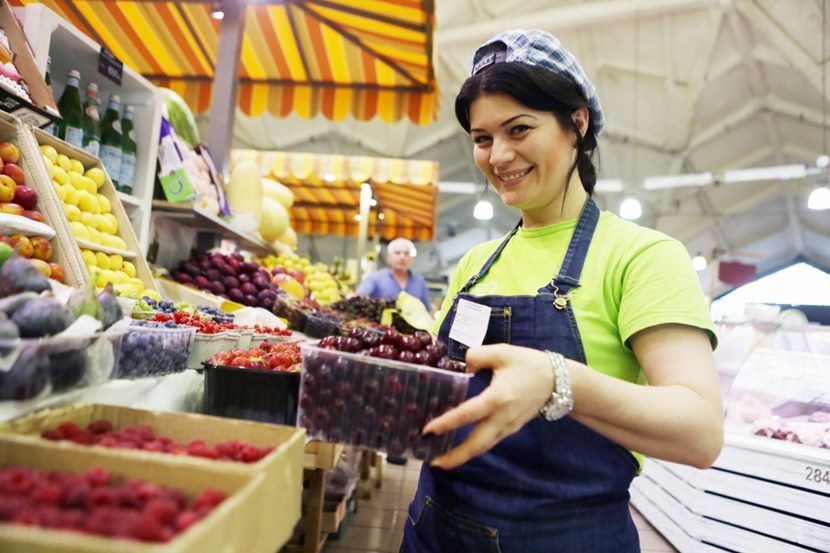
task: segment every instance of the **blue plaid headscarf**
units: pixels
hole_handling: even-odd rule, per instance
[[[556,37],[549,33],[539,30],[525,30],[517,29],[501,33],[479,46],[474,56],[470,73],[474,75],[493,64],[501,62],[513,62],[522,63],[542,68],[567,78],[576,84],[589,104],[589,110],[597,137],[603,128],[604,118],[599,99],[595,88],[588,78],[575,56],[564,47]],[[492,49],[493,43],[502,43],[506,50]]]

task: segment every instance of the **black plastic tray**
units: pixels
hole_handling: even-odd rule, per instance
[[[287,425],[295,425],[297,416],[300,379],[300,372],[279,372],[215,365],[204,363],[205,383],[204,387],[203,410],[205,414],[210,415]]]

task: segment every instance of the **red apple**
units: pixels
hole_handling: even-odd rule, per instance
[[[33,257],[48,262],[53,254],[53,250],[49,240],[41,236],[37,236],[29,238],[33,248]]]
[[[32,243],[29,238],[21,234],[15,234],[10,237],[13,245],[18,254],[29,259],[33,256],[34,250]]]
[[[16,164],[6,162],[2,169],[2,173],[9,176],[14,180],[16,184],[21,185],[25,184],[25,176],[23,170]]]
[[[9,236],[0,236],[0,242],[4,243],[10,246],[12,246],[14,245]]]
[[[51,272],[51,278],[60,282],[65,282],[65,274],[62,266],[56,263],[51,263],[50,261],[49,265]]]
[[[16,188],[16,184],[12,178],[4,174],[0,174],[0,203],[9,202],[13,200],[15,193]]]
[[[27,218],[39,222],[46,224],[46,220],[42,213],[38,211],[34,210],[25,210],[22,215]]]
[[[0,203],[0,213],[5,213],[22,216],[24,212],[23,207],[18,204],[9,202]]]
[[[15,164],[19,161],[20,157],[20,153],[18,149],[14,144],[7,142],[0,142],[0,159],[5,163],[10,163]]]
[[[305,280],[305,274],[299,270],[293,269],[288,272],[295,280],[296,280],[300,283],[303,284]]]
[[[48,278],[52,276],[50,264],[40,259],[34,258],[29,260],[35,267],[39,271]]]
[[[18,204],[24,208],[24,210],[33,210],[37,208],[38,195],[35,189],[27,186],[18,185],[15,191],[14,202]]]

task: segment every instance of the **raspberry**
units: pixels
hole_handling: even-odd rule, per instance
[[[176,531],[180,532],[185,530],[195,523],[199,521],[201,517],[199,514],[193,511],[188,510],[180,513],[176,518],[174,523],[174,527]]]
[[[74,423],[70,422],[66,422],[59,425],[57,430],[66,438],[70,439],[79,432],[81,431],[79,427]]]
[[[117,447],[119,443],[118,439],[111,435],[107,435],[100,439],[96,444],[105,447],[111,447],[109,448]]]
[[[82,509],[86,507],[88,497],[91,487],[85,482],[77,481],[72,483],[68,483],[64,488],[63,506],[69,508],[77,508]]]
[[[147,442],[143,444],[142,449],[146,451],[160,452],[164,452],[165,445],[162,441],[158,440],[152,440],[154,441]]]
[[[106,486],[110,484],[112,480],[112,476],[110,472],[105,469],[99,467],[95,467],[88,470],[84,475],[85,480],[93,487],[102,486]]]
[[[153,517],[146,514],[143,514],[132,527],[132,535],[142,541],[157,542],[164,542],[170,539],[169,533],[165,533],[165,529],[161,523]]]
[[[41,435],[41,437],[48,440],[59,441],[64,439],[63,434],[59,430],[53,429],[44,431]]]
[[[113,431],[113,424],[108,420],[104,419],[100,419],[93,422],[88,426],[88,430],[96,434],[101,434]]]
[[[226,497],[222,492],[211,488],[207,488],[194,500],[193,509],[196,510],[207,507],[209,510],[221,503]]]
[[[187,453],[192,456],[213,459],[218,459],[219,455],[217,449],[207,444],[201,440],[197,440],[190,443],[186,446]]]
[[[0,491],[11,494],[19,495],[28,494],[34,484],[33,474],[31,470],[26,467],[13,467],[4,473],[0,479]]]
[[[62,497],[62,491],[59,485],[46,482],[37,485],[34,489],[31,495],[32,499],[35,503],[54,505],[59,505]]]
[[[114,488],[104,487],[94,487],[89,493],[87,497],[87,503],[90,508],[93,508],[107,506],[114,506],[116,503],[116,494]]]
[[[93,442],[93,435],[90,431],[86,430],[81,430],[76,433],[69,438],[72,442],[82,445],[91,445]]]
[[[161,497],[148,501],[143,510],[143,514],[151,517],[163,524],[169,524],[174,521],[179,513],[179,509],[175,500]]]

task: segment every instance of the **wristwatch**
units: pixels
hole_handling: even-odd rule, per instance
[[[555,380],[555,387],[550,399],[540,408],[540,416],[548,421],[555,421],[569,414],[573,408],[573,396],[570,383],[568,367],[564,357],[560,354],[555,352],[547,351],[553,369]]]

